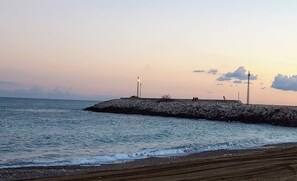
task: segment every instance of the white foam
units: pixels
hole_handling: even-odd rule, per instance
[[[148,149],[142,150],[132,153],[118,153],[109,155],[105,155],[91,156],[83,158],[74,158],[66,160],[62,160],[53,162],[31,162],[33,161],[27,162],[17,163],[17,165],[12,164],[0,165],[0,168],[28,167],[31,166],[52,166],[75,165],[94,165],[109,164],[125,162],[134,160],[147,158],[154,157],[161,157],[176,156],[187,155],[193,153],[197,153],[206,151],[223,150],[231,150],[244,149],[254,147],[259,147],[265,145],[260,140],[256,139],[254,140],[248,140],[228,142],[211,145],[191,145],[183,147],[176,148],[160,149]]]
[[[75,164],[105,164],[116,163],[134,160],[147,158],[154,157],[160,157],[179,156],[208,151],[223,150],[234,150],[251,148],[264,146],[266,144],[259,142],[261,141],[256,139],[254,140],[250,140],[229,142],[212,145],[195,145],[183,147],[176,148],[162,149],[147,149],[132,153],[119,153],[111,155],[107,155],[91,157],[86,159],[79,159],[74,161],[73,159],[72,163]]]

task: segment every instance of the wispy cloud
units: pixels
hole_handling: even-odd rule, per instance
[[[244,66],[242,66],[238,67],[234,72],[229,72],[224,74],[218,78],[216,79],[219,81],[228,81],[233,80],[237,82],[235,83],[239,83],[239,81],[247,80],[248,78],[248,74],[245,72],[247,72]],[[257,80],[257,75],[255,75],[251,74],[250,76],[250,80]]]
[[[241,84],[243,82],[240,80],[234,80],[233,83],[237,84]]]
[[[206,71],[204,70],[195,70],[192,72],[197,73],[204,73]]]
[[[297,75],[289,76],[284,75],[280,74],[276,75],[273,82],[271,86],[272,88],[281,90],[290,91],[297,91]]]
[[[211,68],[208,72],[210,74],[216,75],[218,72],[218,70],[216,69]]]
[[[36,86],[34,86],[29,89],[14,89],[12,90],[0,89],[0,97],[16,97],[33,98],[37,98],[56,99],[65,99],[84,100],[106,100],[114,98],[117,98],[114,96],[105,95],[91,96],[87,96],[70,92],[71,91],[61,89],[58,87],[52,90],[45,90],[40,87]]]
[[[0,80],[0,86],[13,86],[18,85],[18,83],[10,81],[4,81]]]
[[[192,71],[195,73],[204,73],[211,74],[215,75],[218,74],[218,69],[212,68],[210,69],[207,71],[208,70],[199,69]]]

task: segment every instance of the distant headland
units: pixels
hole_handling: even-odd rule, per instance
[[[192,98],[194,99],[172,99],[169,97],[164,97],[159,99],[149,98],[139,98],[136,97],[132,98],[124,98],[111,100],[99,103],[93,106],[86,108],[85,110],[97,112],[122,113],[125,114],[136,114],[158,116],[185,118],[202,119],[222,121],[235,121],[247,123],[264,123],[274,125],[292,127],[297,127],[297,107],[291,106],[258,105],[246,105],[239,101],[235,100],[215,100]]]

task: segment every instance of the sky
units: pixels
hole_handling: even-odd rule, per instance
[[[111,98],[128,97],[136,94],[136,86],[137,76],[140,76],[142,84],[142,97],[160,97],[168,93],[172,98],[190,98],[195,97],[209,99],[239,99],[246,103],[247,81],[247,72],[251,72],[250,103],[259,104],[276,104],[297,105],[297,55],[296,51],[297,43],[297,1],[291,0],[141,0],[0,0],[0,97],[21,97],[106,100]]]

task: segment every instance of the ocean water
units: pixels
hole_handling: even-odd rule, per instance
[[[293,142],[297,142],[297,133],[296,128],[290,128],[274,126],[262,124],[257,125],[240,123],[234,122],[230,123],[215,121],[200,120],[147,116],[87,112],[82,109],[97,103],[90,101],[48,100],[40,99],[0,98],[0,168],[4,168],[32,166],[81,165],[97,165],[109,163],[114,163],[150,157],[159,157],[190,154],[204,151],[226,149],[241,149],[255,147],[259,147],[266,144]]]

